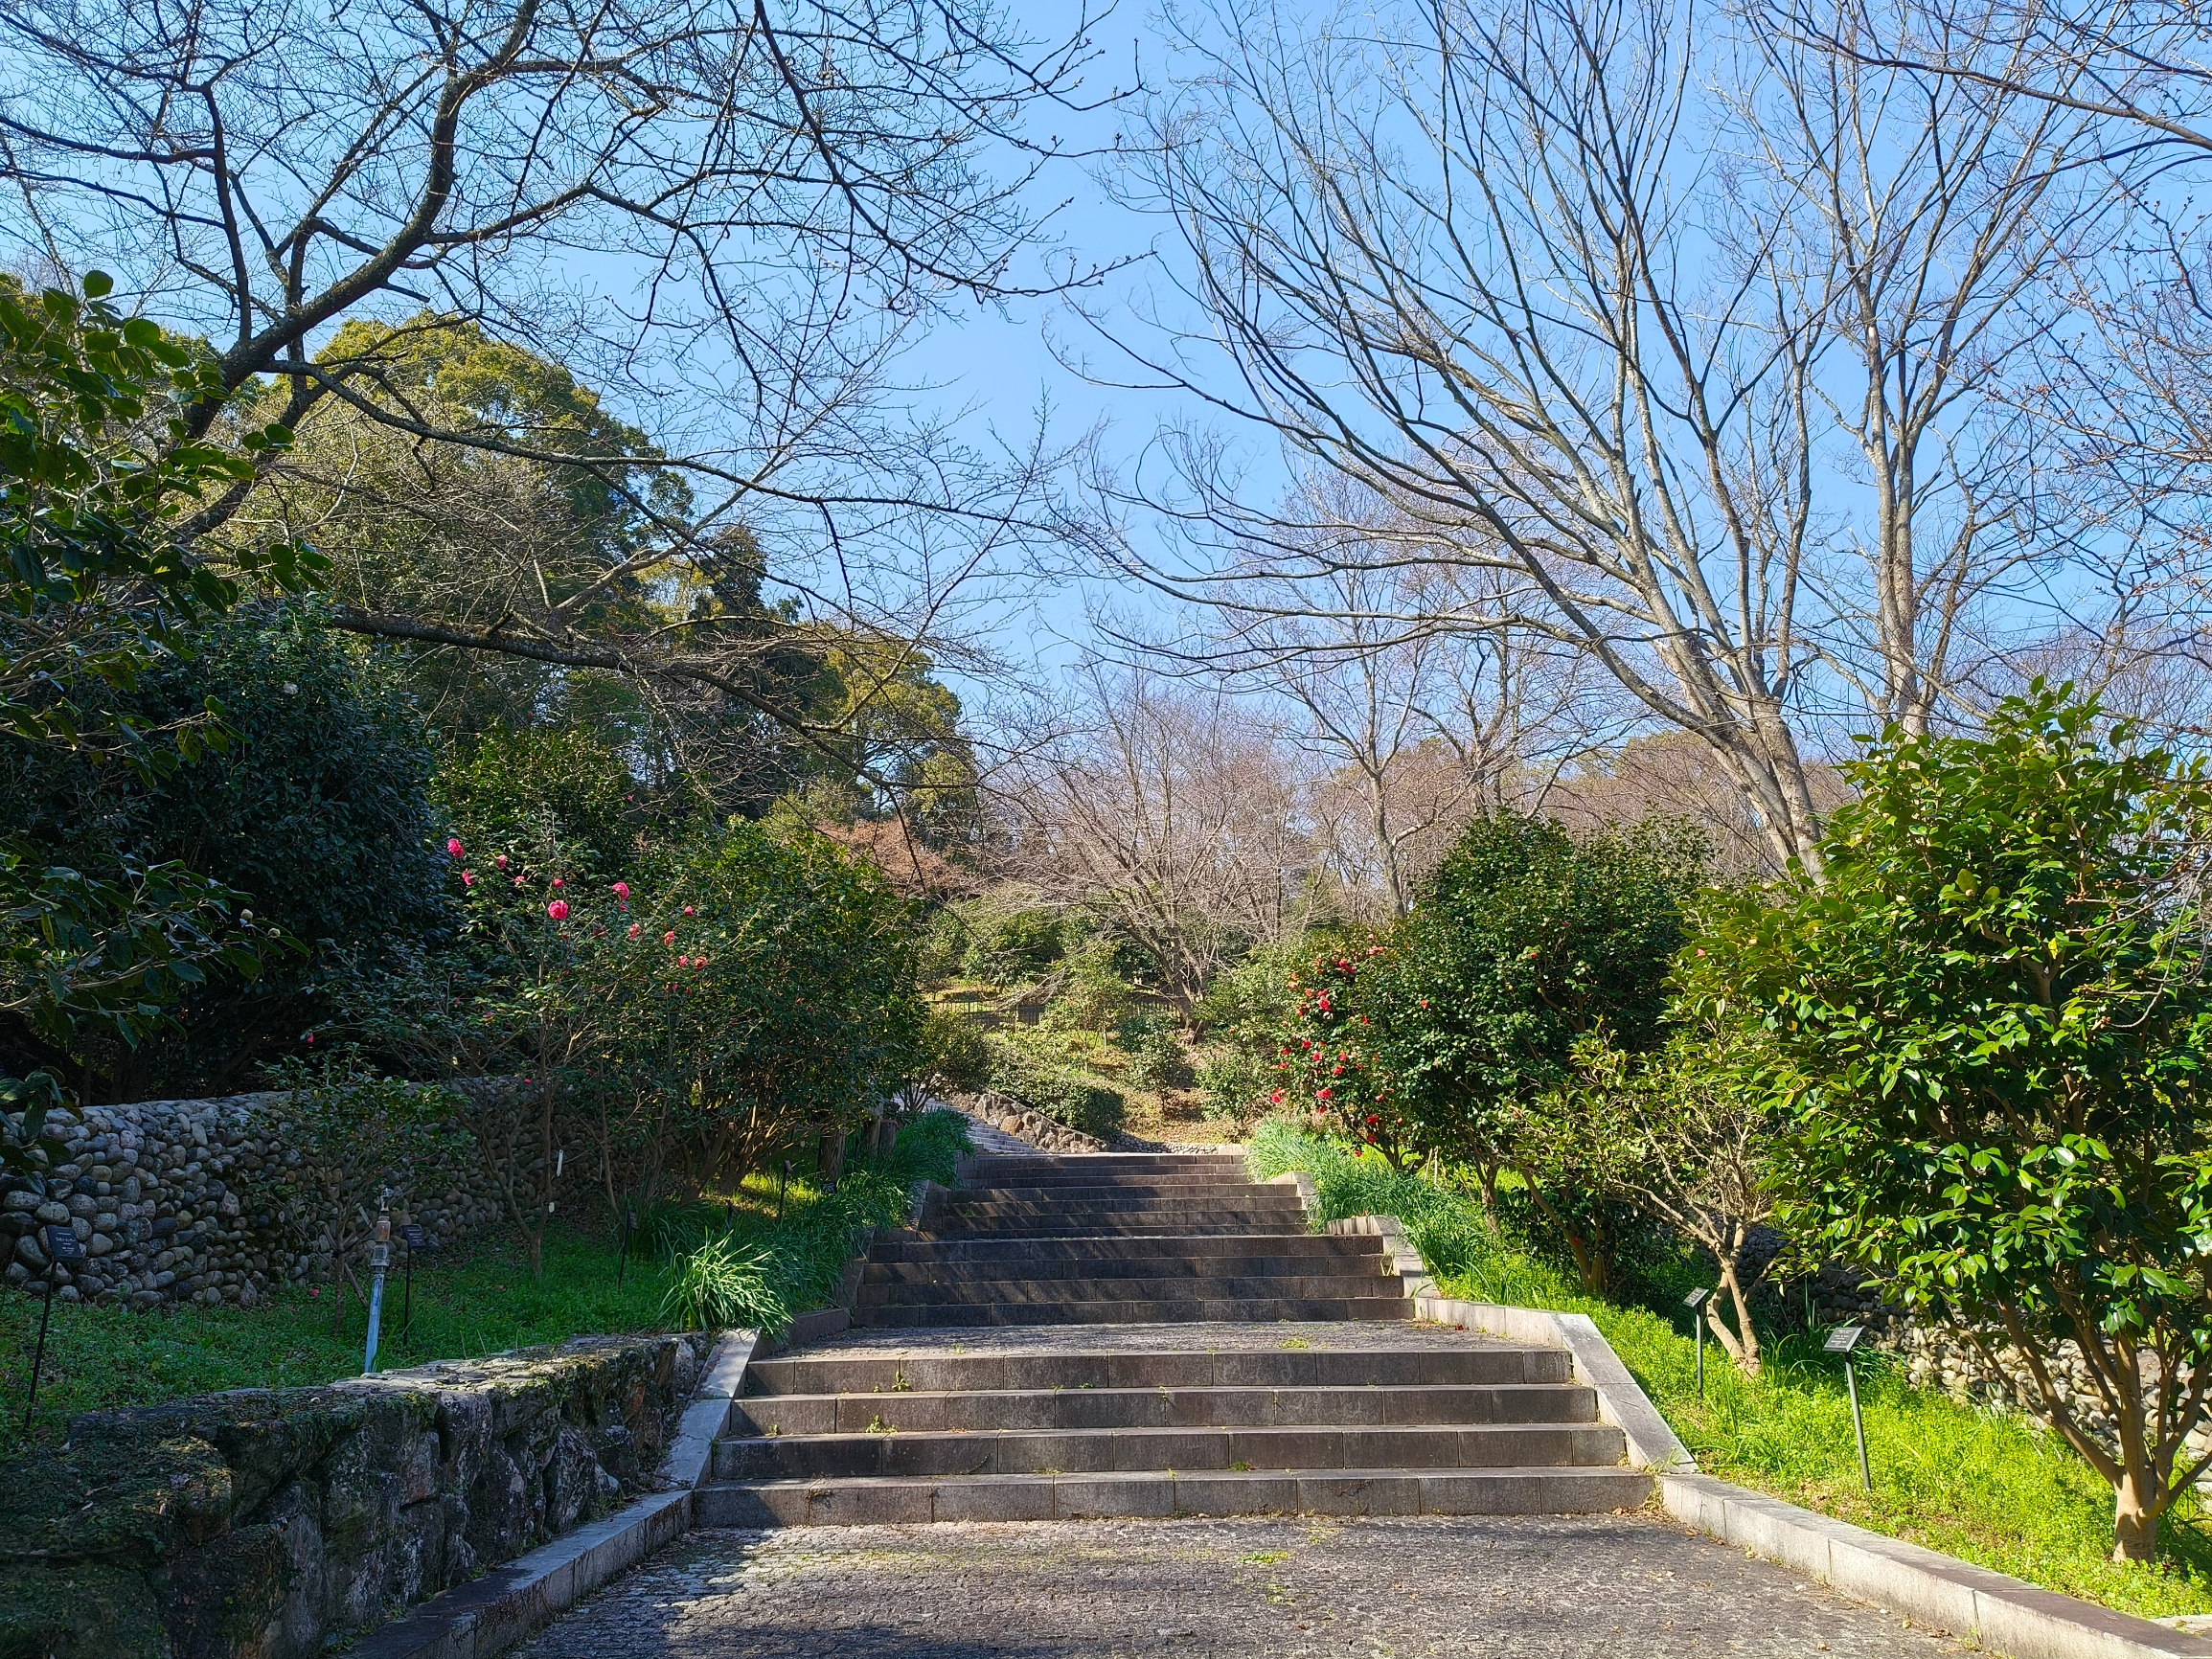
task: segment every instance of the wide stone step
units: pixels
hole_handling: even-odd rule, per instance
[[[1073,1218],[1047,1215],[1015,1217],[948,1218],[935,1223],[923,1237],[932,1240],[977,1239],[1062,1239],[1139,1237],[1159,1238],[1230,1235],[1269,1236],[1288,1238],[1309,1236],[1301,1224],[1284,1223],[1275,1231],[1265,1217],[1185,1216],[1127,1216]]]
[[[1147,1324],[1198,1322],[1264,1322],[1401,1321],[1412,1318],[1412,1306],[1401,1293],[1370,1298],[1283,1298],[1209,1300],[1063,1301],[928,1306],[861,1306],[855,1310],[855,1324],[875,1329],[945,1329],[968,1327],[1069,1324]]]
[[[1570,1358],[1564,1350],[1470,1342],[1463,1346],[1376,1351],[1351,1348],[1276,1348],[1131,1352],[1115,1349],[954,1353],[944,1352],[798,1354],[755,1361],[747,1367],[745,1397],[922,1392],[1241,1388],[1393,1388],[1443,1385],[1562,1384],[1571,1380]]]
[[[1126,1303],[1165,1297],[1184,1302],[1227,1302],[1281,1299],[1330,1300],[1387,1294],[1402,1300],[1402,1289],[1394,1280],[1386,1291],[1379,1286],[1380,1275],[1366,1274],[1254,1275],[1243,1277],[1176,1277],[1129,1274],[1084,1278],[1006,1277],[860,1284],[855,1310],[886,1307],[1094,1302]]]
[[[1208,1253],[1180,1251],[1170,1254],[1086,1255],[1063,1260],[1011,1252],[991,1260],[869,1261],[862,1277],[862,1284],[940,1284],[1021,1280],[1117,1280],[1283,1278],[1318,1276],[1374,1279],[1381,1275],[1380,1253],[1344,1254]]]
[[[1366,1261],[1379,1273],[1383,1240],[1371,1235],[1319,1235],[1300,1233],[1138,1234],[1101,1238],[1073,1237],[1055,1239],[968,1237],[926,1239],[918,1233],[879,1234],[869,1253],[870,1265],[912,1266],[934,1270],[999,1262],[1017,1262],[1033,1266],[1045,1262],[1080,1263],[1174,1257],[1181,1259],[1251,1259]]]
[[[1293,1189],[1241,1181],[1161,1181],[1149,1180],[1059,1185],[971,1184],[957,1190],[961,1198],[989,1198],[992,1200],[1050,1203],[1150,1198],[1201,1202],[1256,1197],[1276,1200],[1287,1194],[1295,1199]]]
[[[1302,1513],[1349,1515],[1589,1513],[1641,1508],[1653,1492],[1649,1473],[1626,1469],[1533,1467],[1411,1471],[1380,1469],[1275,1472],[1232,1470],[894,1479],[809,1480],[707,1485],[695,1493],[695,1524],[703,1527],[745,1527]]]
[[[714,1448],[716,1478],[747,1481],[785,1479],[1150,1471],[1483,1468],[1508,1466],[1616,1466],[1624,1455],[1621,1430],[1596,1424],[1524,1424],[1056,1429],[974,1433],[864,1431],[860,1433],[722,1440]]]
[[[1178,1428],[1513,1423],[1588,1424],[1596,1421],[1596,1391],[1584,1385],[1546,1383],[1369,1386],[1020,1389],[765,1396],[740,1399],[732,1409],[731,1433],[743,1436],[939,1432],[1063,1429]]]
[[[1250,1196],[1227,1200],[1188,1201],[1154,1197],[1108,1198],[1080,1201],[1004,1201],[985,1195],[954,1198],[944,1203],[940,1214],[948,1218],[1020,1216],[1049,1216],[1072,1219],[1111,1218],[1134,1216],[1217,1219],[1249,1216],[1276,1224],[1303,1222],[1305,1213],[1294,1197]]]
[[[1177,1164],[1136,1164],[1105,1158],[1044,1161],[981,1160],[969,1163],[961,1172],[964,1186],[1031,1186],[1047,1188],[1133,1182],[1248,1183],[1250,1178],[1241,1160]]]

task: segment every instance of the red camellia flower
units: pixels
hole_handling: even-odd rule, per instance
[[[1269,1096],[1271,1103],[1279,1105],[1283,1102],[1285,1096],[1283,1090],[1275,1090]]]
[[[630,896],[630,889],[626,881],[617,880],[612,886],[611,890],[620,899],[627,900]]]
[[[460,874],[466,887],[472,887],[475,877],[474,873],[466,869]]]
[[[676,964],[680,968],[688,968],[691,965],[691,959],[685,955],[679,955]]]
[[[675,936],[673,931],[672,930],[664,933],[663,939],[664,944],[673,944]]]
[[[564,900],[557,899],[548,904],[546,912],[549,918],[557,921],[564,920],[568,918],[569,908]]]
[[[520,875],[516,875],[513,879],[513,886],[519,888],[525,884],[525,877]]]
[[[461,857],[464,852],[463,843],[456,837],[450,837],[446,845],[446,849],[450,856],[457,858]]]
[[[696,914],[694,906],[687,905],[683,907],[682,914],[688,918]]]
[[[498,868],[503,870],[507,868],[509,860],[506,854],[499,854],[495,856],[495,863]]]
[[[633,923],[628,927],[627,937],[634,941],[640,936],[641,928],[640,924]]]
[[[1323,1086],[1316,1091],[1317,1098],[1326,1100],[1331,1097],[1333,1091],[1328,1086]]]
[[[554,889],[561,889],[564,885],[563,879],[555,876],[551,884]]]

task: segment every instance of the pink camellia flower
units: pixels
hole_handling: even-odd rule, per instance
[[[465,888],[471,887],[476,878],[473,872],[466,869],[461,872],[461,877],[464,882]]]
[[[569,913],[569,908],[564,900],[557,899],[546,906],[546,912],[549,918],[557,921],[566,920]]]
[[[633,941],[640,937],[641,925],[633,922],[628,928],[627,937]]]
[[[696,914],[694,906],[687,905],[683,907],[682,914],[688,918]]]
[[[315,1040],[315,1034],[311,1032],[307,1034],[305,1039],[308,1044],[311,1046]]]
[[[676,965],[681,968],[688,968],[691,965],[691,959],[686,955],[679,955]]]
[[[673,931],[672,930],[664,933],[663,939],[664,944],[673,944],[675,936]]]
[[[506,869],[509,861],[507,855],[503,854],[499,854],[495,856],[495,863],[498,868],[502,870]]]
[[[525,876],[518,875],[513,877],[513,886],[519,888],[525,884]]]
[[[630,889],[627,882],[619,880],[612,885],[611,890],[619,899],[627,900],[630,896]]]
[[[561,889],[564,885],[562,878],[554,877],[551,884],[554,889]]]
[[[445,847],[449,855],[456,858],[463,856],[465,851],[462,842],[456,837],[449,837]]]

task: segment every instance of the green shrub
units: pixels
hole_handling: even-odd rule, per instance
[[[777,1292],[775,1257],[766,1249],[741,1247],[726,1237],[705,1239],[678,1260],[676,1277],[662,1304],[661,1317],[676,1329],[717,1329],[744,1327],[774,1336],[788,1327],[793,1314]]]
[[[970,1016],[947,1009],[931,1008],[924,1013],[919,1040],[920,1058],[916,1069],[918,1082],[932,1094],[975,1092],[989,1083],[992,1066],[992,1051],[982,1029]]]
[[[1166,1015],[1147,1011],[1126,1015],[1116,1026],[1114,1043],[1130,1057],[1130,1076],[1142,1085],[1153,1087],[1175,1082],[1188,1074],[1175,1021]]]
[[[1205,1053],[1197,1071],[1198,1086],[1205,1093],[1208,1116],[1242,1122],[1267,1095],[1275,1074],[1255,1057],[1238,1049],[1215,1048]]]
[[[1122,1092],[1073,1067],[1043,1058],[1013,1041],[992,1042],[992,1085],[1056,1122],[1103,1139],[1119,1131],[1127,1102]]]

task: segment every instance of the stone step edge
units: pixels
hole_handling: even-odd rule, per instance
[[[581,1600],[692,1529],[697,1489],[711,1477],[714,1442],[727,1430],[732,1402],[742,1391],[744,1374],[759,1342],[756,1331],[726,1330],[712,1353],[657,1473],[670,1489],[650,1493],[600,1519],[486,1573],[483,1577],[433,1598],[349,1646],[349,1659],[490,1659],[517,1646]]]
[[[1538,1466],[1439,1470],[1169,1471],[917,1477],[866,1476],[710,1483],[697,1493],[707,1516],[754,1502],[744,1518],[700,1523],[738,1526],[921,1524],[947,1521],[1023,1521],[1269,1513],[1359,1514],[1608,1512],[1644,1508],[1652,1499],[1652,1475],[1619,1466]],[[1454,1489],[1551,1497],[1552,1502],[1480,1509],[1431,1504],[1430,1495]],[[767,1504],[794,1496],[804,1501],[807,1519],[795,1521],[773,1514]],[[847,1499],[852,1519],[813,1513],[817,1505]]]

